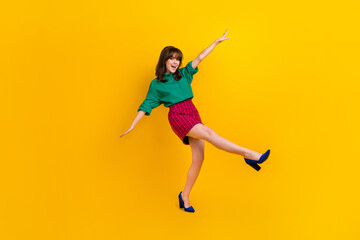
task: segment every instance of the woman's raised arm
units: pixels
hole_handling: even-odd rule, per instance
[[[217,44],[221,42],[230,38],[231,37],[226,37],[226,35],[228,31],[228,28],[225,33],[221,37],[217,39],[209,46],[198,55],[192,62],[192,67],[195,69],[202,60],[217,46]]]

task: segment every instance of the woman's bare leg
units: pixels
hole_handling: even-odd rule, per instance
[[[262,154],[243,147],[239,146],[232,142],[218,135],[215,131],[208,127],[200,123],[198,124],[197,124],[188,132],[187,136],[198,139],[206,140],[216,147],[225,151],[243,156],[243,157],[255,160],[259,160]]]
[[[184,201],[184,204],[186,208],[190,207],[191,205],[189,201],[189,195],[192,188],[199,174],[204,158],[204,149],[205,141],[201,139],[197,139],[190,137],[189,138],[189,143],[191,147],[192,153],[192,163],[188,171],[186,183],[183,191],[182,192],[182,197]]]

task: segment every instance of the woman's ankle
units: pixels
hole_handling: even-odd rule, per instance
[[[183,191],[181,194],[183,198],[189,199],[187,198],[189,198],[189,194],[185,194]]]
[[[252,152],[248,152],[244,153],[243,157],[249,159],[255,160],[259,160],[262,154],[254,151],[250,151]]]

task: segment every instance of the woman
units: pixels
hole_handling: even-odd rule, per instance
[[[166,107],[169,107],[168,119],[172,129],[175,133],[185,145],[190,145],[192,152],[192,163],[189,169],[184,190],[179,193],[179,206],[188,212],[195,212],[194,208],[190,204],[189,199],[189,195],[200,171],[204,158],[204,141],[209,142],[218,148],[231,153],[242,155],[247,163],[259,172],[261,167],[257,164],[264,162],[270,154],[270,150],[262,154],[239,146],[220,136],[213,130],[202,123],[200,116],[195,106],[192,101],[193,95],[191,84],[194,75],[198,70],[198,65],[219,43],[230,38],[226,36],[228,28],[223,36],[214,41],[211,45],[201,52],[194,60],[189,62],[184,68],[180,68],[183,57],[182,52],[177,48],[170,46],[165,47],[162,51],[159,58],[156,69],[156,77],[151,83],[146,98],[140,106],[136,117],[131,126],[121,137],[130,132],[144,115],[150,115],[152,110],[162,104]]]

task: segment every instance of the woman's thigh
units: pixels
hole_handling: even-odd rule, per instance
[[[214,130],[213,130],[210,128],[201,123],[199,123],[195,125],[186,135],[187,136],[198,139],[206,140],[209,139],[210,136],[215,133]]]
[[[201,139],[197,139],[195,138],[189,137],[189,142],[192,152],[193,161],[197,161],[199,162],[203,161],[204,157],[204,151],[205,141]]]

